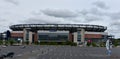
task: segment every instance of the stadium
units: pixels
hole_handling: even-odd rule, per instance
[[[77,43],[84,42],[88,40],[90,40],[96,42],[104,41],[106,38],[108,34],[108,33],[104,31],[108,29],[107,28],[106,26],[97,25],[81,24],[18,24],[16,25],[11,25],[10,28],[12,30],[11,33],[11,38],[13,38],[17,40],[20,39],[24,41],[28,40],[28,41],[32,43],[33,42],[39,42],[37,41],[42,42],[62,42],[69,41]]]

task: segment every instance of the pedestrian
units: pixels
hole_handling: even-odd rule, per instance
[[[110,56],[111,55],[111,51],[112,47],[111,48],[112,44],[112,43],[110,39],[109,38],[106,42],[106,43],[107,55]]]
[[[87,41],[85,41],[84,45],[86,48],[87,44]]]

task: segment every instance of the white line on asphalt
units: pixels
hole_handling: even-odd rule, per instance
[[[77,56],[77,54],[74,55]]]
[[[70,53],[70,56],[72,56],[72,53]]]
[[[66,57],[66,53],[65,51],[65,55]]]

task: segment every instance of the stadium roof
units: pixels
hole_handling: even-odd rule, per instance
[[[10,30],[11,29],[14,31],[21,31],[25,28],[31,30],[31,31],[42,30],[63,30],[76,31],[81,29],[82,28],[86,30],[87,31],[100,32],[104,32],[107,28],[108,27],[98,25],[94,25],[84,24],[16,24],[18,25],[14,25],[10,26]]]

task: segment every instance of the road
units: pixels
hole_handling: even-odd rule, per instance
[[[27,46],[24,48],[21,47],[23,46],[7,46],[6,48],[0,47],[1,50],[0,53],[4,53],[11,52],[11,51],[15,53],[14,57],[12,59],[120,59],[120,48],[113,48],[112,51],[112,55],[110,56],[106,55],[106,48],[104,47],[87,47],[71,46],[40,46],[30,45],[32,46]],[[11,58],[4,58],[6,59],[10,59]]]

